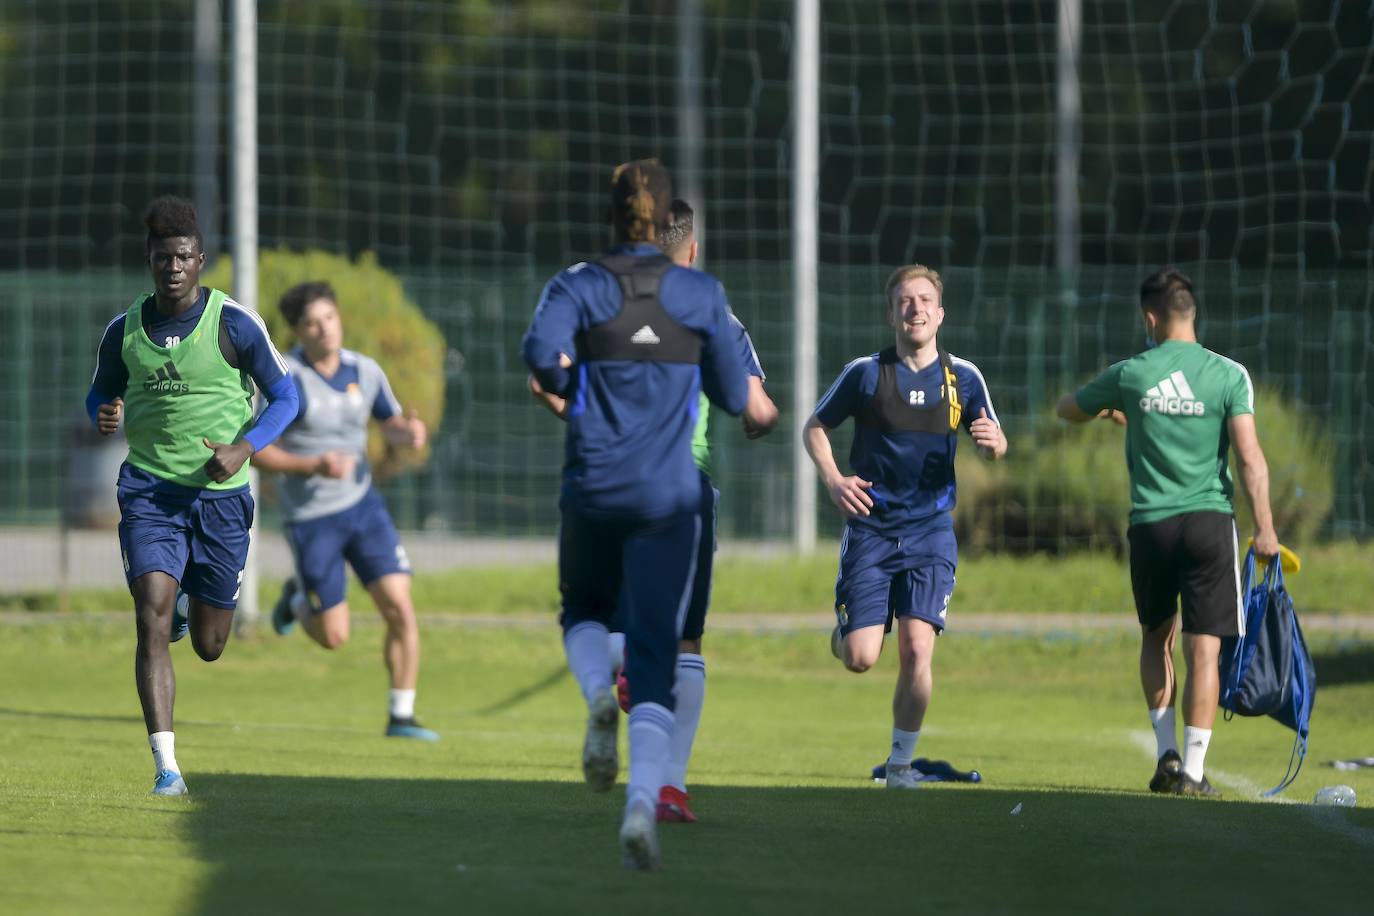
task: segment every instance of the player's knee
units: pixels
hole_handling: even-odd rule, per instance
[[[350,634],[346,628],[340,628],[336,629],[326,629],[323,634],[319,644],[324,648],[331,651],[341,648],[348,642]]]
[[[207,662],[215,661],[222,655],[228,638],[217,634],[201,635],[193,632],[191,641],[196,654],[203,660]]]
[[[877,653],[864,648],[856,648],[852,646],[846,646],[844,662],[846,668],[850,671],[856,673],[863,673],[870,669],[877,662]]]

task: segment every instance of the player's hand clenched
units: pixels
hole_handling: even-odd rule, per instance
[[[999,425],[993,420],[988,418],[986,408],[982,408],[980,412],[980,417],[974,420],[970,426],[970,432],[975,443],[983,452],[985,456],[994,459],[999,458],[1006,452],[1006,439]]]
[[[233,476],[252,455],[254,450],[253,446],[246,440],[231,444],[213,443],[207,438],[203,438],[203,445],[214,453],[203,467],[209,477],[217,483],[221,483]]]
[[[319,456],[318,473],[326,477],[337,479],[342,479],[352,476],[356,465],[356,459],[351,455],[341,451],[328,451]]]
[[[115,398],[111,403],[99,405],[97,410],[98,430],[103,435],[110,435],[118,430],[122,418],[123,402],[121,398]]]
[[[856,476],[836,478],[827,482],[827,489],[832,500],[846,518],[869,516],[874,501],[866,491],[872,487],[873,483]]]

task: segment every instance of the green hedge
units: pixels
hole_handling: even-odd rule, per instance
[[[955,516],[960,545],[973,550],[1003,550],[1015,553],[1045,552],[1054,553],[1083,549],[1125,553],[1125,532],[1130,506],[1129,483],[1124,457],[1124,429],[1105,420],[1074,426],[1053,418],[1049,410],[1029,436],[1011,436],[1006,460],[990,465],[969,448],[962,449],[958,457],[959,504]],[[1334,444],[1321,422],[1270,388],[1256,392],[1256,426],[1270,469],[1270,499],[1280,539],[1298,549],[1317,540],[1332,509]],[[1235,500],[1239,527],[1243,538],[1253,530],[1250,512],[1233,460],[1231,474],[1237,488]]]
[[[414,409],[425,422],[433,442],[444,413],[444,363],[447,345],[441,332],[406,295],[399,277],[379,265],[374,254],[366,251],[353,262],[342,256],[316,250],[297,252],[283,248],[259,253],[258,304],[275,343],[284,351],[296,344],[292,332],[276,306],[281,296],[289,288],[302,281],[325,280],[335,288],[343,323],[345,346],[376,359],[387,374],[395,394],[407,411]],[[393,450],[374,426],[369,437],[369,457],[377,476],[384,478],[406,468],[419,467],[429,458],[429,446],[417,452]],[[203,283],[232,293],[232,260],[224,256],[203,276]]]

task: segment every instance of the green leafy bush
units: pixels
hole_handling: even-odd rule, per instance
[[[1031,435],[1011,436],[1006,460],[989,464],[965,443],[956,462],[959,487],[955,524],[961,545],[974,551],[991,550],[1061,553],[1083,549],[1124,553],[1130,502],[1129,481],[1124,458],[1124,428],[1102,420],[1078,426],[1057,421],[1047,409]],[[1256,426],[1270,468],[1270,502],[1281,541],[1294,546],[1312,544],[1332,509],[1334,445],[1319,419],[1270,388],[1256,391]],[[1253,530],[1249,506],[1233,460],[1232,469],[1238,525],[1243,539]]]
[[[379,265],[374,254],[366,251],[355,260],[318,250],[296,252],[284,248],[260,252],[258,300],[260,311],[278,348],[284,351],[296,344],[291,329],[276,307],[282,293],[299,282],[314,280],[329,281],[337,295],[343,325],[345,346],[376,359],[387,374],[396,395],[406,410],[415,410],[428,427],[432,441],[438,430],[444,410],[444,362],[447,346],[441,331],[407,298],[399,277]],[[369,458],[377,475],[384,478],[403,469],[424,464],[430,448],[415,452],[391,450],[375,426],[369,437]],[[225,255],[202,276],[202,283],[232,293],[232,260]]]

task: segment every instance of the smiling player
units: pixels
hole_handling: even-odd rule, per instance
[[[954,590],[957,550],[951,514],[955,504],[954,462],[958,429],[963,425],[985,458],[997,460],[1008,448],[982,375],[977,367],[938,348],[937,334],[944,318],[941,278],[935,271],[917,264],[898,268],[886,282],[886,320],[894,331],[894,346],[850,362],[819,403],[803,432],[805,445],[831,497],[847,522],[842,542],[836,592],[837,625],[831,639],[831,650],[850,670],[860,674],[877,662],[886,634],[896,620],[900,666],[894,697],[892,741],[885,772],[888,789],[915,788],[922,781],[911,765],[933,684],[931,666],[935,637],[944,629],[949,602]],[[827,433],[852,416],[856,424],[848,477],[837,468]]]

